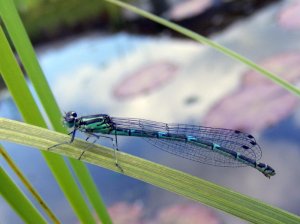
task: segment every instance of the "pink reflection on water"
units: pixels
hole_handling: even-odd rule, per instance
[[[280,12],[278,20],[279,24],[284,27],[290,29],[299,29],[300,27],[300,1],[295,1],[295,2],[291,4],[288,8],[286,8]]]
[[[196,0],[187,0],[186,1],[182,1],[182,2],[177,4],[169,11],[168,16],[171,19],[176,20],[180,20],[191,17],[197,15],[198,15],[203,12],[212,5],[213,1],[211,0],[200,0],[202,1]]]
[[[192,203],[178,204],[174,204],[160,209],[157,214],[153,214],[152,216],[146,215],[146,210],[141,204],[137,203],[130,204],[125,202],[119,202],[114,205],[108,209],[114,224],[169,224],[173,223],[180,224],[192,224],[196,223],[215,224],[221,223],[220,219],[208,208],[198,204]]]
[[[124,99],[129,98],[140,95],[149,93],[166,84],[170,81],[177,75],[177,71],[179,67],[175,64],[171,62],[167,61],[161,61],[156,63],[148,64],[139,68],[131,74],[127,75],[125,79],[120,82],[113,90],[113,95],[118,99]]]
[[[176,205],[173,205],[164,209],[161,210],[158,215],[154,223],[165,224],[196,224],[194,223],[201,224],[216,224],[221,223],[220,221],[212,211],[205,207],[197,204],[180,204]],[[151,221],[149,224],[152,223]]]
[[[275,84],[263,76],[253,71],[249,71],[244,74],[241,85],[232,93],[224,97],[211,108],[203,119],[203,125],[210,126],[237,129],[249,132],[257,131],[261,131],[268,126],[275,124],[291,114],[291,113],[298,103],[299,99],[288,91]],[[300,79],[300,53],[286,53],[268,59],[262,63],[262,67],[278,75],[282,78],[292,83],[299,83]]]
[[[142,219],[143,213],[143,206],[140,204],[139,203],[129,204],[125,202],[119,202],[108,208],[108,211],[111,216],[112,219],[114,224],[140,224]]]

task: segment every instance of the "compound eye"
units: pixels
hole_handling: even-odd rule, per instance
[[[77,117],[77,113],[75,112],[72,112],[70,113],[72,117],[73,116],[75,119]]]
[[[73,123],[76,117],[77,117],[77,113],[72,111],[69,112],[65,114],[67,115],[64,116],[64,120],[69,123]]]

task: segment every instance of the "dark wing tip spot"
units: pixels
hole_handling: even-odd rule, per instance
[[[247,149],[249,149],[249,147],[245,145],[243,145],[242,148]]]
[[[250,144],[255,145],[256,145],[258,144],[254,141],[250,141]]]
[[[237,130],[236,130],[234,131],[236,134],[240,134],[242,132]]]
[[[257,166],[261,168],[265,168],[267,166],[263,163],[258,163]]]
[[[255,139],[254,138],[253,136],[249,134],[247,137],[251,139]]]

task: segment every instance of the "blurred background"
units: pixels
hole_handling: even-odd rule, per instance
[[[97,113],[106,113],[113,116],[140,118],[171,123],[184,123],[207,126],[237,129],[254,134],[263,151],[262,161],[269,164],[275,169],[277,174],[269,180],[252,168],[222,168],[205,165],[186,160],[155,149],[142,140],[123,138],[119,139],[119,148],[123,151],[175,168],[258,199],[296,214],[300,216],[300,197],[299,193],[300,171],[299,163],[300,157],[300,107],[298,98],[240,63],[208,47],[195,42],[134,14],[98,0],[81,1],[77,0],[15,0],[27,31],[34,45],[41,65],[62,112],[74,110],[80,115],[87,115]],[[252,60],[297,86],[300,84],[300,0],[268,0],[264,1],[250,0],[128,0],[128,2],[188,28],[221,44]],[[224,223],[244,223],[244,221],[203,205],[196,204],[182,197],[134,179],[91,165],[87,165],[109,210],[115,223],[175,223]],[[74,223],[78,222],[39,152],[34,149],[21,150],[24,146],[5,143],[4,146],[63,223]],[[2,81],[1,88],[0,117],[22,120]],[[22,223],[2,198],[0,198],[0,223]],[[1,162],[11,176],[16,177],[1,157]],[[99,142],[110,147],[110,142]]]

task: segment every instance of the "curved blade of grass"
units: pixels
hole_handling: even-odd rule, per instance
[[[47,223],[46,221],[41,215],[38,211],[21,191],[12,181],[10,178],[0,166],[0,178],[1,182],[0,187],[0,193],[11,206],[18,214],[23,220],[26,223]]]
[[[209,46],[223,53],[228,56],[233,58],[243,63],[248,66],[252,69],[258,72],[282,87],[299,97],[300,95],[300,89],[286,81],[282,79],[278,76],[270,72],[256,64],[252,61],[229,49],[198,34],[192,31],[162,18],[146,11],[140,9],[131,5],[118,0],[104,0],[106,1],[136,13],[143,17],[147,18],[155,22],[167,27],[201,43]]]
[[[35,189],[27,179],[22,173],[21,171],[13,161],[1,144],[0,147],[0,154],[4,157],[8,164],[15,173],[19,178],[24,185],[28,190],[34,197],[38,202],[42,208],[52,221],[54,223],[60,223],[60,222],[53,212],[51,210],[47,205],[46,203]]]
[[[12,1],[0,0],[0,16],[2,16],[8,32],[17,51],[19,56],[30,79],[49,119],[54,129],[65,134],[65,130],[61,124],[61,113],[41,69],[30,41],[15,7]],[[112,223],[101,197],[93,180],[86,166],[82,163],[71,159],[70,163],[75,172],[75,173],[87,196],[94,208],[100,220],[104,223]],[[30,109],[30,105],[21,105],[27,107]],[[14,81],[14,78],[6,80]],[[13,81],[10,85],[14,85]],[[26,102],[26,100],[18,103]]]
[[[21,70],[12,52],[1,27],[0,28],[0,50],[1,54],[0,67],[0,72],[13,98],[23,117],[26,122],[43,127],[47,127],[36,104],[29,90]],[[41,152],[51,170],[57,182],[69,201],[72,208],[82,223],[95,223],[94,219],[71,173],[63,158],[57,155]]]
[[[81,166],[73,165],[76,163],[81,163],[82,165],[82,162],[77,160],[77,159],[70,158],[70,161],[72,161],[71,165],[77,176],[80,180],[80,183],[92,205],[95,211],[102,223],[112,224],[112,221],[104,203],[96,186],[88,170],[84,164],[85,169],[82,169]]]
[[[118,160],[124,172],[123,174],[143,181],[175,193],[231,214],[253,223],[275,224],[280,223],[300,223],[300,217],[278,208],[269,205],[260,201],[241,194],[185,173],[155,163],[121,152],[118,155]],[[0,139],[34,147],[43,150],[58,143],[65,142],[70,140],[70,136],[34,126],[19,122],[0,118]],[[112,170],[120,173],[120,169],[115,166],[114,153],[112,149],[98,145],[92,144],[82,140],[76,140],[71,144],[62,145],[50,150],[55,153],[73,158],[79,158],[83,149],[87,149],[80,160]]]

